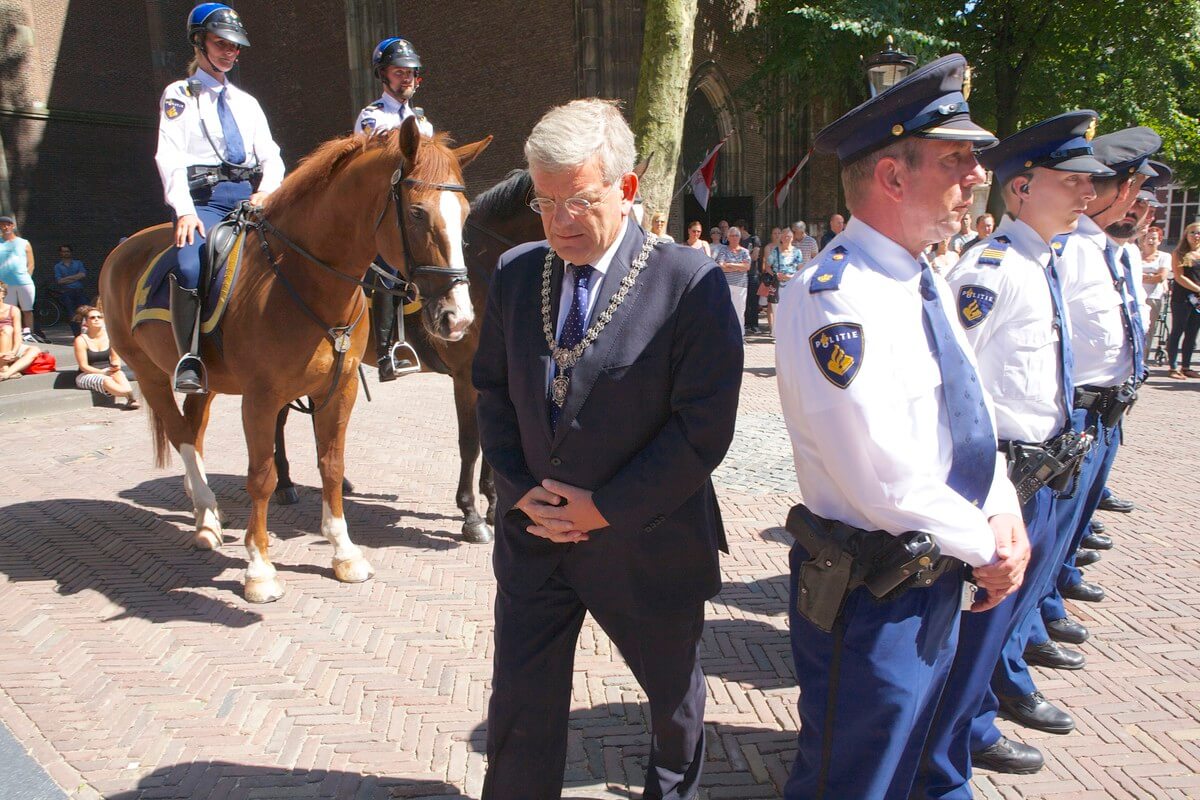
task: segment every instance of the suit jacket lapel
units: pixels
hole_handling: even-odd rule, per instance
[[[637,290],[636,286],[615,313],[613,317],[594,343],[585,350],[572,373],[566,402],[560,415],[553,442],[552,449],[559,445],[594,385],[607,354],[620,330]],[[606,308],[630,269],[645,240],[645,232],[631,220],[626,223],[622,241],[607,270],[589,320],[588,329]]]
[[[544,409],[541,415],[543,430],[547,440],[552,440],[554,436],[550,427],[548,410],[549,394],[545,387],[552,361],[543,330],[541,312],[541,273],[539,269],[533,289],[533,295],[536,299],[536,322],[532,334],[536,340],[531,351],[542,354],[532,363],[537,371],[533,378],[531,385],[543,387],[541,407]],[[556,331],[558,323],[558,313],[565,267],[562,259],[556,256],[552,263],[550,308],[551,330]]]

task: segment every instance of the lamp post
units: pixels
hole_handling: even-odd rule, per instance
[[[864,65],[868,80],[871,96],[874,97],[904,79],[915,67],[917,62],[915,57],[894,49],[894,41],[892,36],[888,35],[885,49],[865,59]]]

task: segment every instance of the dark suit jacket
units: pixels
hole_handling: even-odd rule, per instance
[[[724,274],[704,252],[671,243],[655,246],[637,282],[600,336],[585,352],[573,371],[569,393],[554,436],[549,425],[546,380],[550,358],[541,320],[542,269],[548,246],[545,240],[511,250],[502,257],[492,283],[473,371],[483,451],[495,471],[499,508],[493,566],[502,589],[519,596],[537,591],[565,558],[571,574],[587,582],[587,594],[630,614],[676,609],[713,597],[719,590],[718,548],[727,549],[718,505],[710,475],[723,458],[733,437],[743,362],[742,325],[734,313]],[[595,503],[610,525],[579,544],[557,544],[526,532],[527,518],[513,505],[546,477],[593,490]],[[630,221],[599,290],[591,319],[603,311],[643,245],[646,233]],[[551,314],[556,317],[564,267],[557,257],[553,263]]]

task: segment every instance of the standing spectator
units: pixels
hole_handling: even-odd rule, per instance
[[[15,219],[10,215],[0,216],[0,280],[8,285],[15,301],[22,313],[22,321],[21,338],[28,343],[35,342],[34,331],[30,328],[37,329],[33,310],[36,291],[32,277],[35,266],[35,262],[32,248],[28,241],[16,235]]]
[[[56,284],[63,293],[63,303],[67,309],[75,309],[88,303],[84,282],[86,275],[86,269],[83,262],[73,257],[73,251],[71,245],[61,245],[59,249],[60,260],[54,265],[54,272]],[[71,322],[73,334],[78,336],[82,330],[76,317],[72,315]]]
[[[703,233],[703,227],[700,221],[694,221],[688,225],[686,244],[694,249],[703,250],[705,254],[711,257],[712,251],[708,243],[701,238]]]
[[[976,244],[986,239],[991,236],[995,229],[995,221],[993,215],[989,213],[981,214],[976,220],[975,227],[976,236],[964,244],[961,251],[964,252]]]
[[[727,232],[729,243],[721,246],[713,257],[724,272],[728,283],[733,306],[739,318],[743,317],[746,301],[748,280],[747,276],[751,266],[750,252],[746,248],[741,246],[741,230],[735,227],[730,227]]]
[[[815,239],[807,234],[807,224],[802,221],[798,221],[792,224],[791,229],[793,234],[795,246],[799,249],[804,259],[804,263],[808,263],[816,256],[820,249],[819,245]]]
[[[710,241],[710,253],[715,254],[716,250],[723,245],[722,238],[722,232],[719,227],[714,227],[709,231]]]
[[[656,212],[651,215],[650,222],[650,232],[659,238],[674,242],[674,238],[666,233],[667,217],[665,213],[661,212]]]
[[[834,237],[842,232],[845,227],[845,220],[843,215],[834,213],[829,219],[829,228],[822,236],[820,240],[820,249],[824,249]]]
[[[720,244],[724,245],[728,245],[728,231],[730,227],[729,222],[723,219],[719,221],[718,226],[721,235]]]
[[[761,276],[760,262],[761,250],[761,241],[752,231],[744,220],[739,220],[734,224],[742,232],[742,245],[749,251],[751,259],[751,266],[747,276],[747,292],[744,313],[744,325],[746,334],[756,334],[760,332],[758,324],[759,308],[757,292]]]
[[[1163,232],[1159,226],[1150,226],[1141,237],[1139,244],[1142,261],[1142,282],[1149,311],[1146,339],[1144,350],[1147,363],[1149,362],[1152,341],[1158,320],[1162,315],[1168,283],[1171,277],[1171,254],[1159,250]]]
[[[0,381],[22,377],[22,370],[26,368],[39,353],[40,349],[23,341],[19,333],[21,329],[22,313],[18,307],[5,303],[9,287],[0,281]]]
[[[1200,378],[1200,372],[1191,369],[1191,360],[1200,324],[1200,313],[1197,309],[1198,296],[1200,292],[1200,222],[1193,222],[1185,228],[1184,234],[1172,255],[1171,308],[1171,325],[1167,345],[1169,368],[1168,376],[1173,379]],[[1182,352],[1179,350],[1182,338]]]
[[[973,237],[971,225],[972,221],[971,214],[967,211],[960,222],[960,231],[950,238],[949,247],[957,253],[961,253],[965,248],[966,243],[970,241]]]
[[[91,305],[82,305],[77,310],[75,321],[84,331],[74,339],[74,351],[79,371],[75,380],[76,386],[105,396],[125,398],[125,409],[135,409],[139,407],[129,380],[122,370],[121,363],[116,351],[112,349],[105,326],[103,312]]]
[[[771,293],[768,297],[768,325],[773,336],[776,330],[774,318],[775,306],[778,303],[781,289],[802,268],[804,261],[803,253],[794,245],[794,235],[790,227],[782,230],[778,246],[772,249],[767,262],[772,285]]]
[[[934,247],[934,254],[930,261],[934,271],[943,276],[958,262],[959,254],[950,247],[951,238],[946,238],[938,242]]]

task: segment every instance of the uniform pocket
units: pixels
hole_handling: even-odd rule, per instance
[[[1010,339],[1012,349],[1003,369],[1002,389],[1005,396],[1032,399],[1042,399],[1056,391],[1058,379],[1057,368],[1048,366],[1058,364],[1057,334],[1048,324],[1027,325],[1012,333]]]

